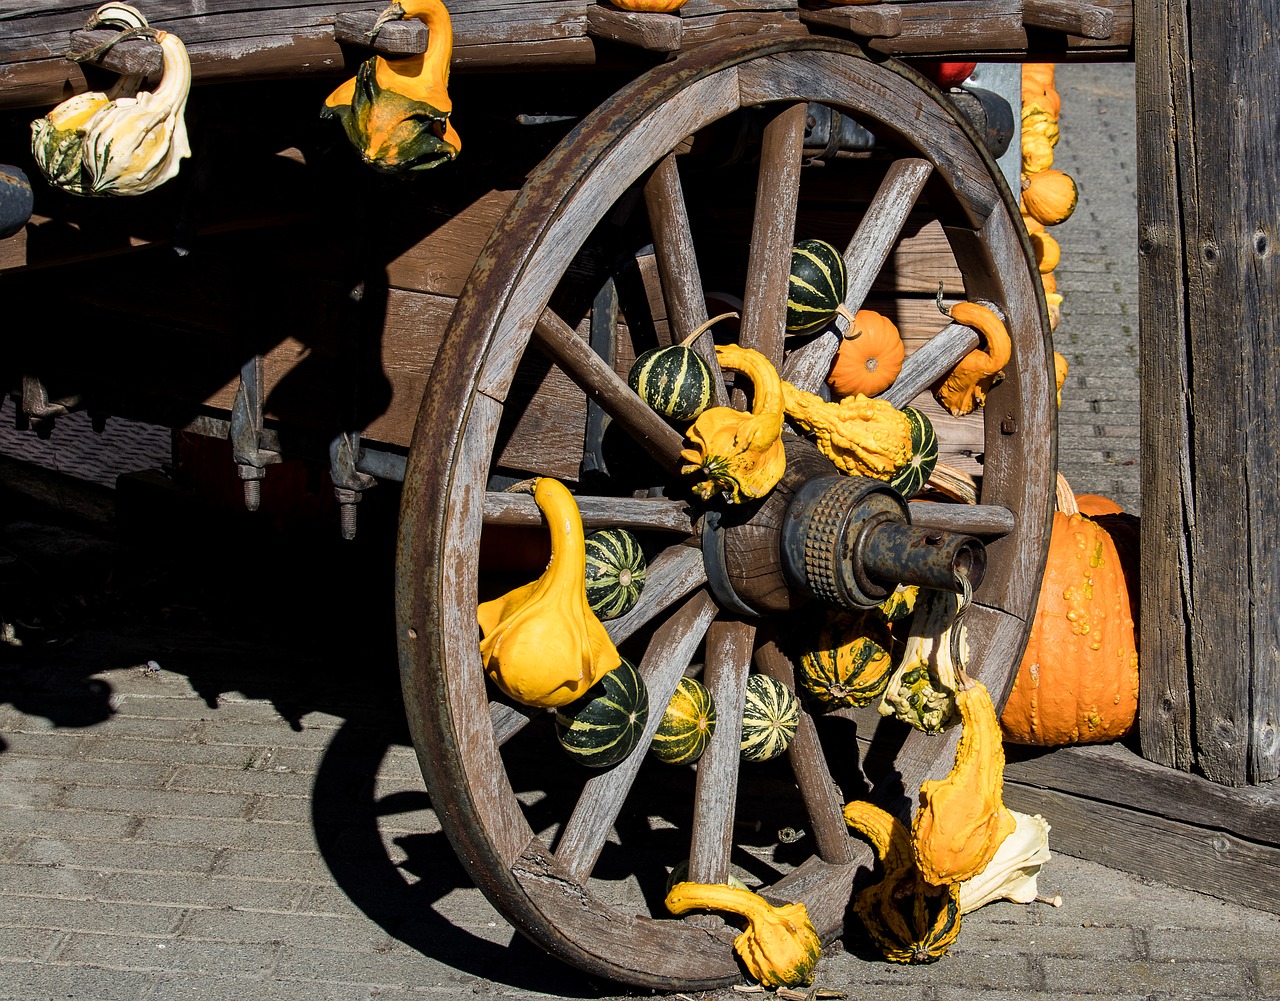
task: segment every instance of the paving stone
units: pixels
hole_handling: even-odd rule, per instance
[[[1051,994],[1060,991],[1114,995],[1120,993],[1138,991],[1194,991],[1206,998],[1241,996],[1251,988],[1247,973],[1237,964],[1146,960],[1100,963],[1093,959],[1045,957],[1038,962],[1044,974],[1043,989]]]
[[[145,788],[77,786],[67,789],[62,795],[62,805],[69,808],[166,816],[211,817],[244,817],[253,805],[254,797],[246,794],[228,794],[208,792],[193,793]]]
[[[56,958],[59,963],[73,963],[89,966],[110,966],[117,969],[136,970],[177,970],[218,975],[268,973],[274,967],[279,946],[275,944],[235,943],[192,941],[173,937],[161,938],[92,934],[76,932],[65,942]]]
[[[172,770],[171,766],[159,763],[151,765],[135,762],[110,762],[79,760],[62,761],[58,770],[58,784],[84,786],[102,786],[115,788],[131,786],[146,787],[163,786]],[[4,761],[5,779],[14,781],[47,779],[49,767],[46,759],[15,756]]]
[[[43,962],[49,960],[65,936],[61,930],[35,926],[6,927],[0,935],[0,962],[23,962],[28,961]]]
[[[305,896],[309,886],[303,882],[232,879],[219,877],[160,874],[119,873],[107,876],[95,896],[102,901],[124,903],[133,902],[176,906],[221,907],[288,912]]]
[[[373,922],[353,922],[346,916],[326,916],[298,913],[284,914],[253,911],[202,908],[190,910],[181,926],[180,937],[187,940],[214,940],[227,942],[272,943],[294,946],[327,948],[337,952],[366,951],[384,952],[393,948],[393,939]]]
[[[88,898],[93,896],[106,879],[103,874],[86,870],[72,869],[54,864],[6,863],[0,865],[0,901],[22,896]]]
[[[250,999],[269,999],[273,1001],[384,1001],[409,997],[408,988],[386,985],[374,986],[317,983],[313,979],[287,980],[277,978],[195,977],[178,974],[166,974],[156,980],[147,1001],[178,999],[182,1001],[226,1001],[231,998]]]
[[[208,847],[147,845],[134,842],[92,841],[69,841],[47,838],[32,838],[16,858],[18,862],[53,864],[99,872],[115,871],[193,873],[206,873],[211,870],[217,854],[216,850]]]
[[[35,1001],[39,999],[76,999],[80,1001],[135,1001],[144,996],[152,981],[146,974],[124,970],[27,962],[23,963],[0,963],[0,997],[7,1001]]]
[[[73,931],[100,931],[111,929],[118,933],[162,936],[174,933],[185,912],[183,907],[154,906],[143,903],[107,903],[96,900],[26,896],[19,898],[1,898],[7,905],[0,914],[0,926],[16,926]]]
[[[182,845],[215,845],[225,849],[250,849],[293,851],[313,851],[316,845],[315,832],[309,821],[305,823],[276,823],[250,818],[178,818],[153,816],[143,818],[134,835],[135,841]]]
[[[287,852],[277,847],[260,851],[223,850],[216,865],[216,874],[221,877],[242,878],[279,878],[280,872],[289,872],[296,878],[310,877],[320,879],[328,878],[328,871],[323,860],[317,852]]]
[[[134,819],[126,813],[107,813],[55,808],[36,809],[5,806],[0,809],[0,830],[27,835],[60,835],[68,837],[94,837],[109,838],[126,837],[134,825]]]

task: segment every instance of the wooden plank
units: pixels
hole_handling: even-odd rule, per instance
[[[649,694],[649,714],[638,745],[625,760],[588,780],[555,846],[556,857],[572,877],[584,882],[594,867],[611,829],[624,803],[673,694],[719,607],[706,591],[697,593],[655,631],[637,668]]]
[[[1186,336],[1186,292],[1182,279],[1186,270],[1179,172],[1194,167],[1179,147],[1191,113],[1190,60],[1185,16],[1170,4],[1160,2],[1141,5],[1136,31],[1136,104],[1143,139],[1138,145],[1139,283],[1140,401],[1142,453],[1141,602],[1149,612],[1140,622],[1140,728],[1143,754],[1153,761],[1188,772],[1194,765],[1189,650],[1192,593],[1186,541],[1195,529],[1196,510],[1186,495],[1191,491],[1190,404],[1192,393]]]
[[[745,690],[756,627],[742,622],[717,620],[707,633],[707,659],[703,681],[710,692],[717,711],[717,725],[707,748],[699,762],[696,784],[692,842],[690,852],[689,879],[695,882],[712,883],[727,882],[730,870],[730,851],[734,841],[734,823]]]
[[[1006,781],[1003,800],[1011,809],[1045,816],[1051,823],[1050,841],[1053,850],[1149,878],[1155,881],[1197,891],[1250,907],[1280,914],[1280,848],[1132,809]]]
[[[1007,744],[1006,779],[1022,785],[1050,789],[1086,799],[1109,803],[1209,830],[1226,832],[1241,838],[1280,848],[1280,783],[1236,789],[1220,785],[1202,777],[1153,763],[1119,743],[1044,750]]]
[[[1016,513],[1002,506],[915,502],[910,509],[912,524],[925,528],[935,528],[957,533],[984,536],[1003,536],[1013,531],[1017,523]]]
[[[1005,51],[1026,51],[1027,41],[1022,21],[1022,0],[985,0],[981,4],[968,0],[945,0],[945,2],[900,2],[900,31],[892,37],[867,39],[867,47],[875,51],[896,55],[1000,52]]]
[[[869,6],[831,6],[803,7],[800,12],[801,21],[817,29],[864,38],[894,38],[902,32],[902,10],[894,3],[876,3]]]
[[[667,13],[651,13],[620,10],[597,4],[587,10],[587,33],[593,37],[654,52],[673,52],[681,49],[682,35],[682,22],[680,18]]]
[[[1040,28],[1093,39],[1109,39],[1114,31],[1114,17],[1110,8],[1080,0],[1024,0],[1023,21],[1029,27]]]
[[[1140,246],[1165,235],[1182,247],[1165,255],[1181,259],[1186,281],[1184,310],[1163,334],[1146,327],[1167,359],[1179,358],[1178,339],[1185,345],[1186,371],[1194,374],[1186,417],[1187,441],[1166,467],[1190,474],[1179,488],[1177,520],[1156,525],[1156,532],[1167,537],[1176,527],[1184,530],[1190,684],[1196,765],[1209,779],[1235,785],[1269,780],[1280,774],[1280,673],[1274,653],[1280,638],[1280,618],[1276,612],[1280,581],[1274,525],[1280,513],[1280,488],[1274,475],[1278,457],[1273,437],[1259,431],[1277,420],[1276,306],[1280,304],[1276,264],[1268,232],[1255,221],[1275,213],[1268,166],[1253,152],[1275,118],[1277,100],[1265,81],[1279,69],[1275,52],[1254,53],[1251,37],[1267,21],[1268,3],[1245,4],[1227,26],[1210,11],[1165,10],[1161,26],[1186,49],[1159,42],[1169,50],[1160,76],[1143,76],[1138,121],[1151,117],[1155,100],[1172,101],[1174,120],[1172,158],[1146,163],[1144,172],[1164,173],[1168,200],[1154,206],[1157,216],[1182,225],[1166,235],[1140,230]],[[1169,574],[1152,588],[1155,608],[1169,608],[1171,584],[1183,574]],[[1140,271],[1140,290],[1145,298],[1171,284],[1145,268]],[[1228,402],[1210,400],[1203,386],[1232,387]],[[1177,369],[1169,383],[1153,390],[1156,400],[1168,398],[1176,388]],[[1187,50],[1195,53],[1195,73],[1182,61]],[[1170,506],[1156,509],[1158,518],[1175,514]],[[1219,113],[1226,106],[1241,108],[1239,116]],[[1181,402],[1169,399],[1171,414],[1179,415]],[[1166,549],[1162,561],[1171,562],[1176,549]],[[1196,614],[1196,606],[1215,609],[1213,614]],[[1232,67],[1249,66],[1238,79]],[[1239,475],[1221,476],[1224,467]]]

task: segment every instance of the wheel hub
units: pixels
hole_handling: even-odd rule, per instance
[[[898,583],[960,592],[962,576],[976,589],[986,568],[985,546],[974,536],[912,526],[908,502],[886,482],[864,477],[844,476],[808,441],[790,435],[784,440],[788,472],[768,496],[755,504],[706,511],[702,521],[703,551],[710,589],[724,606],[748,617],[791,610],[815,599],[848,611],[871,607],[886,599]]]

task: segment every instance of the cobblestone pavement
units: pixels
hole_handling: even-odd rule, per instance
[[[197,540],[160,534],[165,553],[142,556],[119,543],[46,526],[11,509],[0,513],[0,605],[19,625],[24,647],[0,650],[0,999],[363,999],[435,995],[596,998],[617,996],[618,986],[593,982],[523,942],[471,885],[440,832],[408,741],[398,694],[387,588],[389,540],[370,529],[348,548],[209,545],[194,564],[226,571],[195,583],[169,561]],[[948,957],[924,968],[867,961],[855,938],[819,966],[819,982],[856,998],[921,1001],[1105,998],[1123,999],[1280,998],[1280,918],[1148,882],[1057,854],[1041,876],[1042,893],[1062,895],[1063,906],[995,904],[971,915]],[[1065,109],[1057,164],[1081,181],[1081,207],[1058,231],[1065,318],[1056,340],[1073,367],[1061,414],[1061,467],[1079,491],[1108,492],[1134,511],[1138,504],[1136,270],[1131,66],[1066,66],[1058,71]],[[114,459],[99,444],[72,445],[66,421],[50,443],[58,468],[94,467],[88,478],[109,484],[117,472],[167,461],[167,438],[157,437]],[[7,433],[0,450],[31,457],[30,442]]]

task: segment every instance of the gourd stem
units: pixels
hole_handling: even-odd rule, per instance
[[[836,308],[835,312],[837,316],[843,317],[850,326],[843,336],[844,339],[854,339],[859,335],[852,332],[856,318],[855,314],[842,302]]]
[[[711,327],[723,320],[733,318],[739,318],[740,314],[734,311],[730,311],[711,318],[701,324],[690,334],[678,344],[682,347],[687,347]]]
[[[937,309],[944,315],[950,317],[951,313],[950,308],[945,305],[943,301],[944,283],[939,280],[936,298]]]
[[[397,2],[392,4],[379,14],[370,30],[366,33],[368,38],[375,39],[385,24],[393,20],[402,20],[405,16],[405,9]]]
[[[157,29],[147,26],[127,29],[100,44],[80,53],[68,53],[67,58],[77,62],[94,62],[116,45],[124,41],[146,37],[158,42],[159,36]]]

